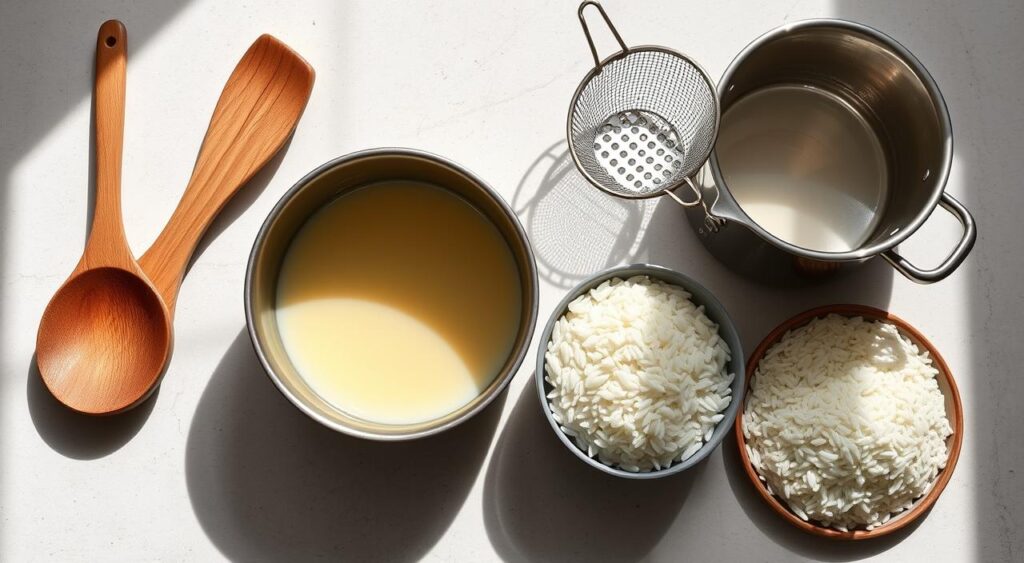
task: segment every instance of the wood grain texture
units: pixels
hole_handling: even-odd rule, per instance
[[[94,93],[95,118],[96,194],[93,221],[83,258],[77,269],[82,272],[92,266],[117,266],[131,268],[136,264],[128,245],[123,226],[121,211],[121,178],[125,108],[127,35],[124,25],[117,21],[107,21],[101,27],[97,36]]]
[[[157,386],[169,360],[173,338],[172,320],[177,291],[192,254],[206,229],[230,198],[284,145],[308,101],[314,78],[313,70],[303,59],[270,35],[261,36],[250,48],[230,76],[215,110],[191,179],[180,204],[150,250],[137,263],[127,245],[121,217],[120,180],[123,140],[127,35],[121,22],[112,21],[104,23],[98,36],[95,92],[97,201],[92,229],[80,264],[51,301],[43,315],[37,337],[37,363],[43,381],[56,398],[74,410],[90,414],[110,414],[130,409],[145,400]]]
[[[148,397],[163,370],[171,345],[170,317],[156,290],[145,276],[128,247],[123,227],[120,201],[122,152],[125,109],[127,33],[121,22],[111,20],[102,25],[97,36],[94,95],[96,147],[96,201],[92,226],[82,258],[69,278],[46,307],[37,336],[37,365],[45,385],[58,400],[73,409],[90,414],[109,414],[130,408]]]
[[[806,532],[831,539],[850,540],[864,540],[888,535],[909,525],[929,511],[948,483],[956,466],[959,457],[964,435],[962,401],[950,368],[938,351],[924,335],[904,320],[886,311],[862,305],[841,304],[821,307],[806,311],[783,322],[764,338],[748,359],[747,366],[747,396],[754,378],[757,366],[767,351],[788,332],[807,324],[814,319],[832,314],[850,317],[860,316],[867,320],[882,321],[892,324],[906,337],[921,349],[926,350],[938,372],[938,385],[946,400],[946,411],[953,433],[946,441],[949,453],[946,465],[938,474],[934,483],[925,495],[915,501],[910,509],[899,514],[886,523],[871,530],[857,529],[845,532],[801,519],[787,507],[784,501],[771,493],[760,479],[750,460],[746,449],[743,431],[743,413],[747,403],[742,403],[734,427],[741,462],[747,475],[762,499],[778,514],[788,522]]]
[[[309,64],[287,46],[270,35],[263,35],[254,42],[233,71],[217,103],[192,174],[182,199],[164,229],[139,261],[158,289],[173,315],[179,287],[196,246],[214,218],[237,191],[279,151],[293,131],[309,99],[315,76]]]

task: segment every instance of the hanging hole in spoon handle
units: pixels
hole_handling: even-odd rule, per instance
[[[213,220],[235,193],[281,149],[294,130],[310,96],[315,74],[308,63],[286,45],[270,35],[263,35],[254,42],[232,72],[217,103],[185,193],[164,229],[140,260],[141,266],[159,290],[170,312],[174,312],[177,294],[189,262],[201,238]]]
[[[584,15],[585,8],[589,6],[593,6],[597,8],[604,21],[612,33],[621,48],[620,53],[628,52],[628,48],[607,14],[601,4],[592,0],[586,0],[580,4],[578,11],[578,16],[590,48],[595,64],[595,68],[600,69],[602,65],[598,52]]]
[[[116,258],[111,264],[128,268],[128,263],[134,260],[130,255],[123,226],[121,204],[121,183],[122,153],[125,116],[127,47],[127,34],[125,26],[118,20],[108,20],[101,25],[97,35],[96,59],[93,102],[95,125],[95,174],[96,190],[92,221],[83,262],[95,263],[101,261],[99,255],[106,261]]]
[[[976,225],[971,214],[962,204],[947,193],[943,192],[939,201],[941,207],[955,216],[963,227],[963,233],[959,242],[947,258],[936,268],[929,270],[924,270],[915,266],[893,250],[889,250],[882,253],[882,257],[904,276],[917,283],[924,284],[930,284],[944,279],[957,269],[971,251],[975,243],[977,235]]]

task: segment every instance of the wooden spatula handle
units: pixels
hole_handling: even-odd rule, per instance
[[[126,256],[130,258],[121,216],[121,178],[123,138],[125,115],[126,63],[127,33],[123,24],[115,19],[102,24],[97,35],[95,80],[94,87],[96,173],[96,198],[89,238],[79,269],[95,266],[123,266]]]
[[[272,36],[263,34],[247,51],[230,76],[216,106],[190,180],[182,199],[165,227],[152,246],[140,259],[141,266],[161,293],[169,309],[173,312],[179,287],[196,246],[214,218],[237,191],[278,152],[293,131],[310,95],[314,78],[313,70],[298,54]]]

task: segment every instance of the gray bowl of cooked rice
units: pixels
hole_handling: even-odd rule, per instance
[[[722,304],[705,287],[681,273],[657,265],[637,264],[602,271],[579,284],[556,306],[541,335],[535,377],[542,408],[556,435],[571,452],[588,465],[614,476],[632,479],[652,479],[680,473],[700,463],[720,444],[733,425],[745,388],[745,358],[736,328]]]

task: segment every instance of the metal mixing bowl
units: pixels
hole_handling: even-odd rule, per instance
[[[287,399],[310,417],[332,429],[361,438],[389,441],[417,438],[435,434],[458,425],[484,409],[507,385],[521,365],[532,338],[538,307],[538,282],[535,261],[528,239],[514,212],[500,196],[482,180],[461,166],[441,157],[413,149],[383,148],[357,152],[328,162],[306,175],[282,197],[266,219],[255,241],[247,268],[245,290],[245,312],[249,334],[260,361],[270,378]],[[434,185],[457,195],[472,205],[494,225],[509,246],[517,266],[522,297],[519,327],[511,350],[500,371],[488,387],[469,403],[443,417],[416,424],[380,424],[349,415],[325,401],[308,386],[286,354],[277,326],[275,307],[278,276],[282,261],[293,238],[311,215],[339,197],[370,184],[390,180],[414,181]]]

